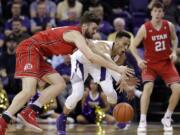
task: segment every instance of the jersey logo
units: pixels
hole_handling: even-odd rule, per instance
[[[24,71],[31,70],[33,66],[32,65],[31,63],[27,63],[26,65],[25,63],[24,70]]]

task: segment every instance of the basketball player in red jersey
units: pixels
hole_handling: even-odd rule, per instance
[[[76,47],[92,62],[111,69],[119,73],[128,74],[132,71],[125,67],[118,67],[113,63],[109,61],[109,62],[102,57],[93,53],[86,43],[85,38],[91,38],[94,33],[95,35],[100,19],[90,12],[86,12],[82,17],[80,27],[76,26],[59,27],[40,32],[36,34],[30,38],[25,40],[21,42],[17,48],[16,53],[16,71],[15,76],[22,78],[22,91],[16,95],[8,109],[2,115],[0,119],[0,134],[4,135],[7,128],[7,125],[10,121],[13,115],[15,115],[35,93],[36,91],[36,86],[39,79],[42,79],[51,84],[50,86],[44,89],[40,97],[32,104],[19,113],[18,116],[26,126],[33,128],[33,131],[42,132],[42,129],[38,125],[36,121],[36,114],[40,111],[41,107],[52,99],[53,99],[66,87],[65,82],[59,74],[54,71],[52,67],[45,62],[43,58],[45,56],[49,56],[63,54],[71,54]]]
[[[156,79],[157,75],[161,76],[162,78],[165,82],[171,89],[172,90],[172,94],[169,101],[169,105],[167,110],[164,116],[161,121],[164,127],[164,131],[172,131],[173,129],[171,125],[171,116],[175,108],[178,103],[180,96],[180,78],[178,73],[174,65],[174,63],[177,59],[176,52],[178,41],[176,34],[174,25],[170,22],[162,19],[164,15],[163,6],[160,2],[154,4],[152,7],[151,14],[152,18],[151,21],[147,22],[141,26],[130,48],[133,54],[137,61],[139,66],[142,70],[142,78],[144,82],[144,88],[143,93],[141,99],[141,113],[139,126],[137,130],[137,131],[142,132],[146,131],[146,116],[149,104],[150,98],[153,89],[154,83],[155,78]],[[145,52],[144,60],[139,56],[136,49],[142,40],[143,40]],[[171,47],[172,44],[172,49]]]

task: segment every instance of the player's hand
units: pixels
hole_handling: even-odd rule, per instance
[[[119,72],[122,76],[127,77],[125,76],[130,76],[131,77],[135,74],[133,69],[129,68],[126,66],[119,66]]]
[[[139,83],[139,79],[138,79],[135,77],[127,77],[129,78],[125,77],[126,78],[122,78],[118,83],[117,81],[117,85],[120,85],[116,88],[119,89],[120,92],[124,91],[128,92],[129,91],[134,91],[136,87]]]
[[[142,69],[148,68],[147,67],[147,61],[143,60],[144,59],[139,59],[137,62],[139,67]]]
[[[173,63],[176,62],[177,58],[177,56],[175,52],[172,52],[169,56],[169,57]]]
[[[127,94],[127,99],[130,100],[134,99],[135,95],[134,91],[128,91]]]

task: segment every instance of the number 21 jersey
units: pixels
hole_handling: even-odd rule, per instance
[[[161,28],[158,30],[155,29],[150,21],[145,23],[144,25],[146,30],[146,38],[144,38],[143,43],[144,43],[145,55],[145,60],[149,63],[154,63],[158,62],[162,60],[166,60],[169,59],[169,55],[171,54],[171,36],[169,24],[167,20],[164,20],[163,19]]]

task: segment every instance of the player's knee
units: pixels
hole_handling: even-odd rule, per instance
[[[66,84],[64,80],[58,83],[53,84],[56,85],[58,87],[58,91],[59,89],[60,91],[65,89],[66,88]]]
[[[107,101],[111,104],[116,104],[117,102],[117,93],[114,91],[110,91],[112,92],[108,92],[106,96],[107,96]]]
[[[151,94],[153,90],[153,83],[151,82],[149,82],[145,84],[144,87],[143,91],[143,95],[151,95]]]
[[[172,92],[173,94],[177,94],[180,95],[180,84],[179,83],[175,83],[171,85]]]
[[[75,108],[78,102],[82,99],[83,95],[84,94],[79,94],[81,93],[77,94],[71,94],[67,99],[65,103],[66,108],[70,109],[71,110]]]
[[[77,93],[73,95],[74,99],[76,99],[76,102],[78,102],[82,99],[83,95],[83,93]]]

